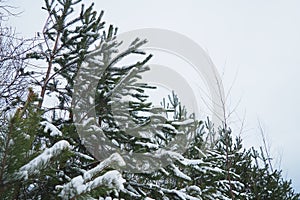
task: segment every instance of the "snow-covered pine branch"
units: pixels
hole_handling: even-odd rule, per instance
[[[62,136],[62,134],[60,130],[54,125],[51,123],[47,121],[44,121],[40,123],[41,125],[45,127],[44,130],[45,132],[50,131],[50,136]]]
[[[70,144],[65,140],[61,140],[53,145],[53,146],[44,150],[43,153],[42,153],[25,165],[21,167],[19,171],[15,174],[15,177],[18,179],[27,179],[29,176],[40,173],[40,170],[45,168],[49,165],[52,158],[56,157],[61,154],[64,150],[66,150],[70,148]]]
[[[122,174],[116,170],[109,171],[102,175],[97,177],[96,175],[102,171],[107,167],[116,165],[122,167],[120,166],[125,166],[125,163],[121,156],[117,153],[114,153],[108,158],[104,160],[99,164],[95,167],[87,171],[82,175],[77,176],[67,183],[62,186],[57,186],[56,188],[61,190],[59,196],[65,199],[70,199],[77,196],[88,192],[100,186],[105,186],[109,188],[117,191],[124,190],[123,182],[127,182],[122,178]]]

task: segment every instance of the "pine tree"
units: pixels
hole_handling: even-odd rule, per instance
[[[40,123],[41,119],[41,112],[37,106],[37,100],[36,96],[32,90],[29,90],[28,97],[23,107],[18,109],[8,123],[8,126],[1,130],[2,137],[1,138],[1,166],[0,174],[1,188],[0,195],[1,199],[23,199],[32,198],[36,196],[31,196],[32,190],[36,189],[38,185],[40,191],[42,188],[43,178],[52,175],[51,171],[48,167],[54,168],[57,164],[58,160],[63,160],[63,156],[55,162],[53,159],[57,159],[57,156],[61,156],[69,147],[69,143],[66,141],[59,141],[49,148],[42,147],[41,144],[36,145],[36,136],[43,131],[42,126]]]
[[[45,76],[35,82],[40,89],[39,102],[38,107],[43,110],[43,119],[41,123],[45,128],[46,132],[41,132],[38,136],[39,143],[43,143],[50,146],[61,140],[69,141],[71,155],[63,162],[59,162],[57,167],[53,167],[53,176],[46,178],[48,179],[43,186],[43,191],[38,191],[38,196],[43,197],[56,198],[60,197],[64,199],[87,198],[90,194],[97,195],[111,191],[116,187],[122,187],[118,182],[123,180],[119,172],[111,170],[107,171],[106,169],[114,159],[104,163],[96,161],[83,145],[74,125],[72,122],[73,114],[71,110],[71,106],[74,82],[78,69],[87,55],[91,52],[92,46],[101,36],[100,30],[104,28],[104,22],[101,20],[103,12],[98,15],[93,9],[93,4],[87,7],[82,5],[78,17],[70,17],[81,1],[71,1],[73,0],[61,1],[57,1],[45,1],[45,7],[42,8],[49,14],[43,33],[44,44],[40,44],[40,49],[28,54],[27,57],[44,61],[48,69],[44,72]],[[48,105],[44,103],[49,98],[56,98],[59,103],[56,105]],[[118,158],[112,163],[122,164],[117,156],[107,158]],[[104,187],[98,191],[90,191],[100,186]],[[110,177],[113,173],[114,177]]]
[[[151,103],[144,102],[147,97],[144,93],[144,89],[151,88],[145,84],[135,83],[136,79],[140,79],[140,74],[149,69],[145,65],[152,55],[146,56],[143,61],[135,63],[129,66],[118,67],[118,61],[132,54],[145,54],[137,49],[146,42],[142,40],[134,40],[127,50],[117,53],[117,47],[121,44],[116,39],[116,29],[110,26],[107,32],[99,33],[104,24],[101,20],[102,14],[98,15],[93,9],[93,4],[86,9],[82,5],[80,15],[73,19],[69,18],[74,8],[81,1],[46,1],[45,9],[49,15],[44,34],[45,40],[45,46],[41,50],[28,54],[26,57],[44,60],[47,66],[47,70],[44,77],[37,83],[41,88],[40,97],[38,107],[44,110],[44,117],[41,123],[47,130],[52,127],[52,132],[44,132],[38,136],[40,143],[44,143],[49,146],[62,139],[67,140],[71,145],[73,155],[61,166],[55,169],[57,174],[43,186],[47,192],[56,188],[56,195],[66,198],[78,198],[82,196],[97,195],[108,193],[114,189],[114,184],[105,185],[101,180],[106,178],[106,174],[114,172],[116,180],[123,181],[120,172],[109,170],[102,169],[103,162],[97,162],[91,153],[86,150],[87,142],[84,147],[72,121],[77,113],[72,113],[71,106],[72,101],[77,102],[76,96],[72,98],[74,89],[75,79],[79,70],[89,70],[100,69],[101,74],[94,74],[98,83],[96,95],[90,94],[96,104],[97,118],[97,123],[102,124],[102,128],[97,130],[103,131],[109,139],[114,140],[117,145],[124,147],[126,151],[143,152],[152,151],[162,140],[152,139],[145,136],[140,138],[125,133],[134,132],[133,123],[139,130],[138,135],[149,128],[154,130],[159,125],[165,123],[166,119],[159,113],[164,111],[151,108]],[[57,96],[59,103],[56,107],[44,107],[47,95]],[[81,65],[96,53],[101,56],[95,65]],[[121,105],[119,110],[115,108],[113,117],[110,103],[118,101]],[[120,103],[120,97],[130,95],[134,100]],[[120,128],[121,119],[132,124],[125,124],[129,129]],[[138,111],[149,112],[149,117],[140,116]],[[94,194],[92,188],[105,187]],[[164,132],[171,132],[175,130],[170,124],[172,130],[165,128]],[[93,129],[93,135],[99,137],[100,133]],[[156,138],[161,133],[149,132]],[[90,47],[100,40],[95,49]],[[119,190],[123,188],[119,184],[115,184]],[[123,164],[118,158],[116,164]],[[77,85],[77,89],[84,86],[85,85]],[[88,75],[86,82],[91,81]],[[97,145],[94,149],[100,151]],[[113,156],[113,151],[107,158]],[[127,111],[131,116],[126,116]],[[86,102],[80,102],[83,106]],[[131,106],[126,108],[127,103]],[[90,91],[86,87],[84,90]],[[57,131],[59,134],[52,133]]]
[[[156,199],[190,199],[194,200],[199,199],[299,199],[299,194],[295,193],[291,186],[291,181],[287,181],[282,178],[280,170],[271,171],[263,152],[260,153],[252,148],[248,150],[242,147],[242,140],[238,137],[233,141],[230,129],[219,129],[217,134],[219,136],[213,149],[204,149],[206,134],[213,131],[211,123],[208,122],[200,125],[194,142],[190,147],[185,154],[174,157],[174,163],[151,174],[126,174],[126,181],[127,189],[134,193],[136,196],[124,194],[124,199],[141,199],[145,198]],[[262,161],[263,166],[260,166],[258,159]]]

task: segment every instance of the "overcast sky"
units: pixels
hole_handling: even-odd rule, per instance
[[[235,113],[231,118],[232,126],[237,127],[241,125],[241,120],[245,113],[245,126],[242,133],[246,146],[262,145],[262,141],[258,126],[258,120],[260,120],[271,148],[271,152],[277,168],[281,157],[281,167],[285,178],[292,178],[295,189],[300,193],[300,161],[299,157],[300,149],[299,123],[300,117],[300,14],[300,1],[284,0],[279,1],[264,0],[241,1],[233,0],[219,1],[189,0],[181,1],[173,0],[131,1],[104,0],[95,2],[96,9],[105,11],[104,20],[108,23],[118,26],[120,33],[140,28],[160,28],[172,30],[185,35],[201,45],[210,55],[220,74],[224,74],[223,79],[226,92],[234,82],[228,102],[229,109],[233,109],[238,103]],[[30,0],[22,1],[12,0],[13,5],[18,6],[20,10],[24,11],[19,17],[11,19],[9,23],[17,28],[17,32],[31,38],[36,32],[41,31],[45,20],[45,13],[41,8],[43,0]]]

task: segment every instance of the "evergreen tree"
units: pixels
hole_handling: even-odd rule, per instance
[[[220,136],[216,143],[216,146],[212,149],[204,149],[206,134],[212,131],[210,122],[205,124],[201,124],[200,129],[197,129],[197,135],[194,142],[190,147],[185,154],[174,157],[174,163],[151,174],[128,174],[125,176],[127,181],[125,184],[129,190],[134,193],[136,197],[124,195],[124,199],[141,199],[145,198],[156,199],[247,199],[299,199],[300,194],[295,193],[291,186],[291,181],[287,181],[282,178],[280,170],[271,171],[263,155],[263,151],[260,153],[253,149],[246,150],[242,145],[242,141],[238,136],[235,141],[232,138],[230,129],[219,129],[217,134]],[[263,166],[260,166],[258,160],[262,161]]]
[[[82,5],[80,15],[74,18],[69,18],[74,8],[81,1],[46,1],[45,9],[49,14],[44,33],[45,43],[39,50],[26,55],[27,57],[46,61],[47,68],[45,76],[36,84],[41,87],[38,107],[44,111],[42,123],[45,127],[45,131],[52,127],[58,134],[51,132],[43,132],[38,135],[39,142],[50,146],[60,140],[67,140],[71,145],[72,156],[56,170],[56,175],[51,177],[44,186],[46,192],[56,189],[56,193],[63,198],[76,198],[104,194],[113,190],[113,185],[118,185],[117,189],[123,189],[119,184],[108,184],[109,188],[102,179],[108,180],[109,176],[113,172],[115,181],[123,181],[119,171],[103,170],[103,162],[95,161],[95,154],[91,155],[86,149],[87,142],[83,145],[72,120],[79,113],[72,113],[71,106],[72,101],[85,105],[84,99],[77,99],[73,96],[75,79],[79,72],[84,74],[87,69],[87,78],[81,77],[87,84],[87,88],[83,84],[75,86],[85,91],[93,91],[90,78],[95,78],[98,83],[96,94],[84,94],[88,97],[95,98],[97,117],[97,122],[101,127],[96,130],[92,129],[92,136],[100,137],[102,132],[111,140],[114,140],[118,147],[123,148],[127,151],[142,152],[152,151],[167,139],[162,138],[161,133],[155,132],[156,128],[166,123],[167,119],[161,115],[162,109],[153,109],[150,103],[146,102],[147,97],[144,93],[144,89],[151,88],[146,84],[136,83],[136,79],[140,79],[140,74],[149,69],[145,65],[152,55],[145,57],[143,61],[135,63],[129,66],[119,66],[119,61],[132,54],[146,54],[137,49],[146,42],[137,39],[123,52],[117,52],[117,47],[121,44],[116,39],[116,29],[111,26],[100,35],[99,30],[103,29],[104,24],[101,20],[102,14],[98,15],[93,9],[93,4],[86,9]],[[48,95],[57,98],[59,103],[55,106],[45,105]],[[83,62],[90,61],[97,52],[97,62],[85,66]],[[163,131],[175,135],[173,126],[169,124]],[[111,106],[112,102],[119,102],[119,110],[115,108],[112,114]],[[131,96],[133,100],[120,102],[120,97]],[[91,146],[96,152],[101,153],[101,146]],[[96,73],[91,77],[90,71],[100,68],[100,72]],[[95,192],[91,190],[100,186],[106,188]],[[148,117],[140,116],[140,111],[148,113]],[[151,136],[142,136],[143,132],[149,132]],[[122,164],[122,160],[117,159],[115,163]],[[107,155],[107,159],[116,154],[112,153]],[[98,42],[95,50],[91,47]],[[89,131],[89,123],[82,123],[87,126]],[[135,135],[127,135],[130,133],[136,132]]]
[[[23,199],[38,198],[33,194],[35,190],[42,191],[43,189],[44,182],[47,181],[48,177],[53,175],[52,170],[64,159],[65,155],[63,152],[67,151],[69,147],[69,142],[62,140],[52,145],[51,147],[47,148],[36,139],[40,132],[43,132],[43,128],[40,122],[42,118],[41,111],[38,109],[36,96],[31,89],[28,94],[28,98],[23,107],[18,109],[14,115],[10,120],[7,127],[2,128],[1,133],[1,150],[0,159],[1,163],[0,172],[0,180],[1,186],[0,195],[1,199]],[[59,160],[57,156],[61,156]]]

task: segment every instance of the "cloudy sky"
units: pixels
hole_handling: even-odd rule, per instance
[[[262,1],[258,0],[246,1],[229,0],[221,1],[187,0],[183,1],[175,0],[129,1],[104,0],[95,2],[96,9],[105,11],[104,20],[119,27],[120,33],[141,28],[158,28],[171,30],[182,34],[192,39],[206,50],[215,64],[224,82],[225,91],[229,91],[232,85],[231,92],[227,102],[229,110],[235,109],[230,121],[236,130],[245,118],[245,124],[241,135],[248,147],[253,145],[257,146],[262,145],[262,141],[258,121],[260,121],[271,150],[275,167],[281,167],[285,178],[292,178],[295,189],[300,193],[300,161],[299,157],[300,149],[299,145],[300,141],[299,129],[300,111],[300,19],[300,2],[296,0],[268,0]],[[12,4],[18,7],[23,12],[19,17],[13,18],[9,21],[10,25],[15,26],[18,32],[27,37],[32,37],[36,32],[41,31],[46,17],[45,13],[40,9],[43,4],[43,0],[29,0],[23,1],[11,0]]]

